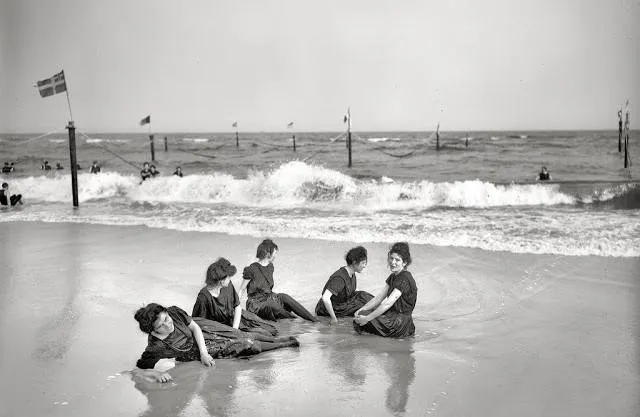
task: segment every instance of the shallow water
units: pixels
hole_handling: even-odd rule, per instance
[[[298,335],[302,347],[266,353],[248,360],[218,360],[212,370],[195,362],[181,365],[171,371],[175,382],[164,385],[131,378],[128,373],[146,344],[132,317],[136,308],[150,301],[191,309],[208,264],[218,256],[224,255],[240,268],[250,263],[258,239],[209,233],[182,232],[136,227],[110,227],[81,224],[1,222],[2,286],[7,290],[0,293],[0,400],[2,415],[146,415],[150,416],[361,415],[383,416],[464,415],[512,416],[567,415],[638,415],[640,380],[638,370],[638,258],[566,257],[412,245],[413,262],[411,269],[418,285],[418,304],[414,313],[416,337],[406,340],[391,340],[367,335],[357,336],[346,318],[336,326],[308,323],[298,319],[279,322],[280,333]],[[276,240],[281,249],[275,266],[276,291],[290,293],[312,310],[327,277],[342,264],[341,258],[352,243],[283,238]],[[359,288],[374,292],[379,289],[388,273],[385,267],[386,244],[368,244],[369,265],[358,281]]]

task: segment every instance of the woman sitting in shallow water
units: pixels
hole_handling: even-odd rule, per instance
[[[263,319],[275,321],[279,319],[295,317],[292,312],[304,319],[315,323],[319,320],[288,294],[273,292],[274,280],[273,276],[274,270],[273,262],[278,251],[278,247],[271,239],[266,239],[258,246],[256,255],[257,261],[246,267],[243,272],[243,281],[241,287],[241,294],[245,287],[247,288],[247,310],[256,314]]]
[[[345,257],[347,265],[341,268],[332,274],[322,290],[321,298],[317,303],[315,311],[317,316],[330,316],[332,323],[337,322],[337,317],[347,317],[351,316],[374,297],[370,293],[356,290],[357,284],[356,273],[361,273],[367,265],[367,252],[364,247],[359,246],[349,250]]]
[[[153,378],[159,382],[166,382],[172,379],[168,373],[153,369],[161,359],[174,359],[178,361],[191,361],[200,360],[204,366],[212,366],[215,358],[227,358],[252,355],[279,348],[300,346],[298,342],[294,337],[284,338],[277,338],[254,333],[244,332],[214,321],[196,317],[192,318],[183,310],[175,306],[166,308],[156,303],[151,303],[137,311],[134,317],[138,321],[141,331],[148,334],[148,344],[140,359],[136,363],[138,370],[134,373]]]
[[[239,297],[231,280],[237,271],[236,267],[224,258],[220,258],[208,267],[206,274],[205,287],[199,292],[192,311],[192,317],[200,317],[222,323],[244,331],[259,333],[274,336],[278,333],[276,327],[262,319],[255,314],[242,309]]]
[[[417,289],[415,281],[410,272],[405,269],[412,263],[408,243],[400,242],[394,244],[388,252],[388,264],[392,274],[387,279],[384,288],[371,300],[355,313],[354,328],[358,333],[365,332],[387,337],[394,337],[398,338],[415,335],[415,327],[411,315],[416,303],[417,295]]]

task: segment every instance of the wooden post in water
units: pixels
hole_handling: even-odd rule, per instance
[[[619,122],[619,134],[618,151],[621,152],[622,150],[622,143],[621,145],[622,139],[623,126],[622,115],[622,109],[620,108],[618,112]]]
[[[69,121],[67,126],[69,138],[70,161],[71,167],[72,191],[73,207],[79,207],[78,196],[77,173],[76,145],[75,138],[75,127],[73,121]]]
[[[628,168],[629,163],[628,152],[628,135],[625,135],[624,152],[624,167],[625,169]]]
[[[628,99],[626,102],[626,110],[624,126],[624,168],[629,168],[629,157],[628,148],[629,144],[630,122],[630,117],[628,103],[629,105]]]
[[[149,135],[150,142],[151,160],[151,161],[155,161],[155,156],[154,139],[154,135],[152,134]]]
[[[468,135],[468,131],[466,134],[465,145],[465,147],[468,148],[469,142]]]
[[[351,128],[351,124],[350,109],[349,107],[347,114],[347,119],[348,135],[347,139],[348,157],[348,167],[351,168],[352,166],[352,149]]]
[[[295,134],[292,135],[293,145],[293,151],[296,152],[296,141]]]
[[[168,152],[168,141],[166,135],[164,138],[164,148],[165,152]]]

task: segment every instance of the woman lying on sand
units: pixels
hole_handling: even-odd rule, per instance
[[[347,265],[341,268],[332,274],[322,290],[321,298],[318,302],[315,309],[316,315],[321,316],[327,316],[331,317],[331,323],[337,322],[337,317],[347,317],[351,316],[374,297],[370,293],[356,290],[357,284],[356,273],[361,273],[367,265],[367,252],[364,247],[359,246],[349,250],[345,257]]]
[[[239,297],[231,280],[237,270],[226,258],[220,258],[208,267],[205,280],[206,286],[199,292],[192,311],[192,317],[200,317],[222,323],[244,331],[264,334],[270,336],[276,336],[278,332],[276,327],[262,319],[255,314],[242,309]]]
[[[355,313],[354,328],[358,333],[365,332],[387,337],[399,337],[412,336],[415,332],[415,328],[411,314],[416,304],[417,292],[416,283],[410,272],[405,269],[412,263],[408,243],[400,242],[393,245],[388,254],[388,264],[392,274],[387,278],[385,287],[371,300]]]
[[[159,382],[166,382],[171,380],[171,376],[167,373],[160,370],[153,369],[161,359],[174,359],[178,361],[189,361],[200,360],[204,366],[212,366],[215,358],[227,358],[254,355],[262,352],[280,348],[300,346],[295,337],[279,338],[241,331],[220,323],[198,317],[191,318],[185,311],[175,306],[166,308],[156,303],[151,303],[137,311],[134,317],[138,322],[141,331],[148,334],[148,345],[136,365],[138,369],[133,373],[152,378]]]

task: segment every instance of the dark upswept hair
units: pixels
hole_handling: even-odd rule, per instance
[[[134,315],[135,320],[138,321],[140,329],[143,332],[149,334],[153,331],[153,324],[157,319],[160,313],[168,311],[165,307],[159,304],[155,303],[151,303],[142,308],[138,309]]]
[[[205,283],[208,285],[213,285],[218,282],[224,280],[225,278],[233,276],[237,272],[237,268],[233,265],[224,257],[219,258],[207,268]]]
[[[400,257],[405,263],[407,268],[411,264],[412,260],[411,258],[409,246],[407,242],[398,242],[394,243],[388,253],[390,255],[394,253],[400,256]]]
[[[259,259],[264,259],[269,255],[273,254],[275,250],[278,250],[278,246],[270,239],[265,239],[258,245],[256,253],[256,257]]]
[[[356,263],[359,263],[363,261],[368,259],[367,255],[367,251],[363,246],[358,246],[349,250],[345,256],[345,259],[348,265],[352,265]]]

